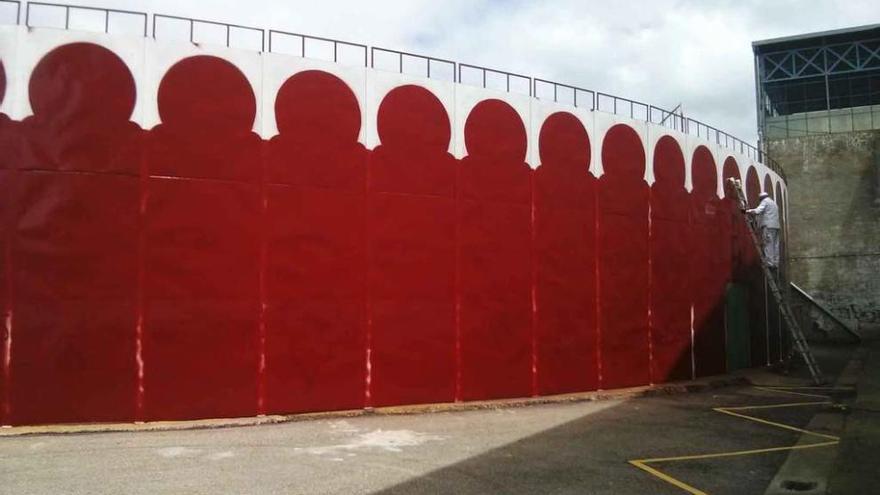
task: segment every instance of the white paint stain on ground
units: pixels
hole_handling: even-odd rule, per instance
[[[359,434],[346,443],[324,446],[296,448],[295,451],[316,455],[334,454],[331,460],[339,462],[345,459],[339,456],[341,452],[348,451],[347,456],[351,457],[357,450],[378,450],[388,452],[402,452],[404,448],[418,446],[428,442],[444,440],[444,437],[407,430],[384,430],[379,429]],[[359,431],[353,428],[353,432]]]
[[[158,449],[157,452],[160,456],[168,458],[187,457],[197,455],[201,453],[201,450],[186,447],[174,446],[175,447],[170,447]]]
[[[330,421],[329,426],[334,432],[345,433],[356,433],[360,430],[355,427],[345,420],[340,420],[336,421]]]
[[[213,460],[219,460],[231,458],[235,456],[234,452],[230,451],[222,451],[224,452],[219,452],[208,455],[208,459]]]

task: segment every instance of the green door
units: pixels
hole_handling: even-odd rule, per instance
[[[748,294],[747,287],[742,284],[732,283],[727,286],[725,301],[725,317],[727,368],[728,372],[751,366],[748,304]]]

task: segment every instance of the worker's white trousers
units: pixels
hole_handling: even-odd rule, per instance
[[[776,228],[768,228],[766,227],[762,229],[762,236],[764,256],[769,266],[774,267],[779,267],[779,233],[780,229]]]

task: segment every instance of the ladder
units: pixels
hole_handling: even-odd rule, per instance
[[[778,305],[781,314],[791,335],[793,342],[792,353],[797,352],[806,364],[815,385],[822,385],[826,382],[800,327],[788,303],[785,299],[776,276],[771,270],[764,255],[763,247],[756,232],[757,228],[752,220],[746,217],[745,221],[755,248],[759,254],[766,281]],[[743,191],[741,181],[735,178],[729,178],[728,181],[733,187],[736,192],[741,209],[745,210],[747,204]]]

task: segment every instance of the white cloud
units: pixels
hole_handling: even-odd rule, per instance
[[[171,14],[324,36],[426,54],[521,73],[632,98],[670,109],[681,101],[687,114],[753,142],[755,137],[754,72],[750,41],[774,37],[880,22],[880,9],[874,0],[763,1],[759,0],[657,0],[644,2],[563,0],[540,2],[492,0],[373,0],[369,1],[207,0],[184,2],[176,0],[78,0],[78,4]]]

